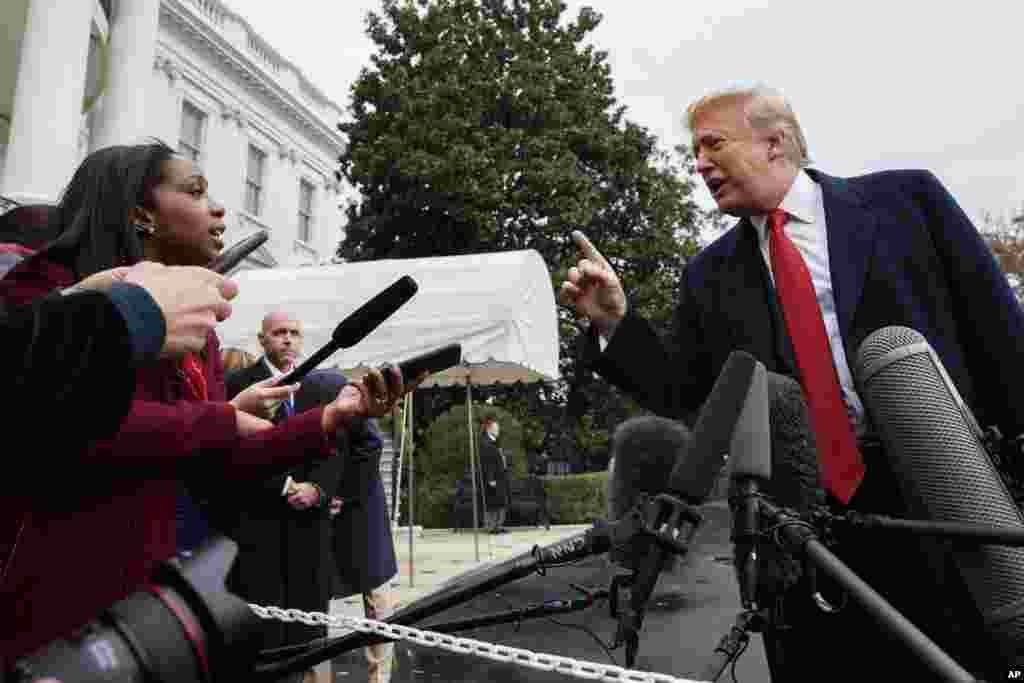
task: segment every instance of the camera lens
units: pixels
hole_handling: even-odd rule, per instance
[[[145,681],[186,683],[209,680],[205,649],[205,637],[194,614],[174,590],[166,587],[155,587],[148,591],[141,591],[116,604],[96,620],[86,625],[67,638],[57,640],[17,664],[14,672],[16,681],[31,681],[46,677],[79,683],[103,682],[114,683],[141,683]]]
[[[184,563],[176,559],[169,560],[156,567],[149,585],[115,604],[97,618],[68,637],[56,640],[15,664],[11,673],[14,681],[33,681],[50,677],[69,683],[208,683],[214,680],[237,680],[240,673],[251,669],[251,660],[257,649],[257,619],[246,602],[226,591],[225,580],[237,553],[237,545],[222,537],[215,537],[199,548],[193,558]]]

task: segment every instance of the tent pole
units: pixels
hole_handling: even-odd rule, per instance
[[[471,469],[472,489],[473,528],[475,557],[475,561],[479,562],[478,512],[477,508],[478,504],[476,458],[474,453],[476,446],[475,435],[473,427],[471,383],[468,373],[466,377],[467,401],[467,421],[469,436],[469,449]]]
[[[415,573],[414,558],[414,493],[415,489],[414,480],[413,441],[410,437],[410,445],[408,457],[409,478],[408,483],[409,492],[408,499],[408,531],[409,553],[409,582],[410,587],[414,587],[414,577]],[[408,402],[408,431],[411,432],[413,428],[413,391],[407,394]]]
[[[402,480],[402,474],[404,463],[404,456],[406,432],[406,413],[407,407],[403,401],[401,413],[400,441],[397,462],[393,462],[392,469],[393,474],[396,480],[393,486],[392,515],[391,528],[397,530],[398,526],[400,509],[400,496]],[[395,419],[393,423],[397,422],[398,415],[394,415]]]

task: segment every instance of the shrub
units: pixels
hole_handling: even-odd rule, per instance
[[[599,519],[606,519],[608,515],[608,505],[607,498],[608,472],[590,473],[549,478],[544,481],[551,508],[558,524],[590,524]]]

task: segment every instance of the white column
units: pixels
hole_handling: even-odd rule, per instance
[[[268,168],[265,193],[267,199],[264,219],[271,229],[271,244],[275,255],[283,266],[288,267],[294,265],[297,261],[295,241],[297,237],[298,181],[297,165],[299,161],[298,151],[282,142],[276,150],[271,150],[267,158]]]
[[[55,201],[74,170],[82,108],[94,2],[79,0],[58,3],[51,0],[31,0],[25,25],[16,80],[9,140],[1,187],[3,194],[19,201]]]
[[[250,229],[240,233],[235,230],[241,226],[240,212],[244,209],[244,181],[246,158],[246,150],[243,140],[244,136],[241,132],[245,125],[243,116],[239,110],[228,104],[222,104],[219,114],[211,111],[208,123],[208,149],[203,153],[206,159],[204,171],[210,182],[210,192],[227,210],[226,220],[228,231],[225,237],[230,242],[249,234]]]
[[[91,144],[93,150],[117,144],[135,144],[143,142],[147,135],[145,106],[151,80],[157,35],[160,0],[119,0],[114,7],[110,31],[110,57],[107,84],[101,107],[98,112]]]

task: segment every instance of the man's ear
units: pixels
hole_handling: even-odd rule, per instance
[[[142,207],[137,206],[132,208],[129,214],[129,222],[134,225],[139,233],[145,236],[155,234],[156,228],[156,224],[155,217],[151,211]]]
[[[785,152],[784,147],[786,136],[785,130],[781,128],[777,128],[770,133],[767,139],[769,144],[769,160],[774,161],[785,156]]]

